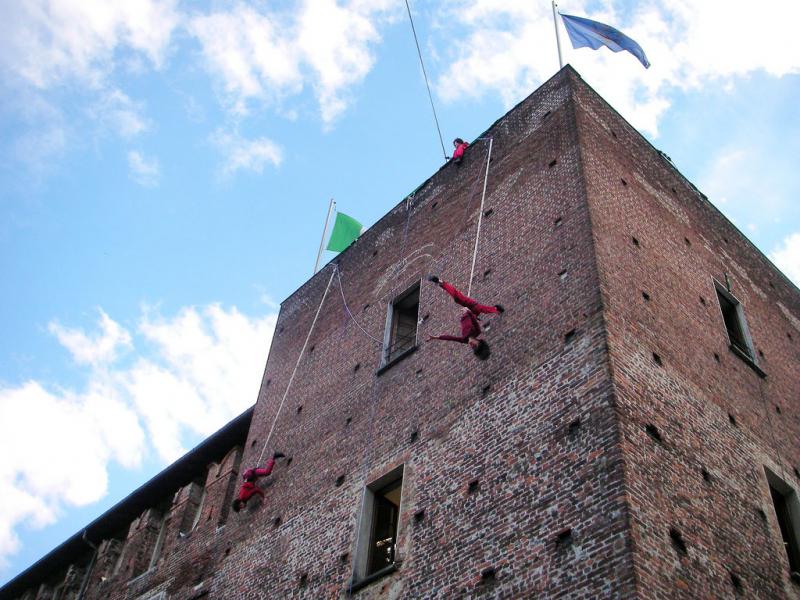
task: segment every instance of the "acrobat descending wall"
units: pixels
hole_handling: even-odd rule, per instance
[[[581,80],[568,66],[474,140],[460,165],[447,164],[283,302],[247,440],[209,471],[133,523],[128,534],[100,548],[115,558],[91,564],[85,598],[401,598],[589,598],[800,597],[783,528],[797,526],[796,491],[800,484],[800,293],[658,152]],[[507,311],[484,319],[492,357],[480,362],[465,345],[427,340],[428,335],[458,331],[459,308],[424,275],[431,273],[468,288],[479,216],[482,222],[471,295]],[[276,449],[287,453],[265,487],[266,501],[229,514],[236,474]],[[490,137],[493,145],[484,208],[479,211]],[[787,502],[782,516],[775,493]]]

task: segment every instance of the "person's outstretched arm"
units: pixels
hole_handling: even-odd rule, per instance
[[[468,336],[461,336],[443,335],[438,336],[429,336],[429,340],[433,340],[452,341],[462,343],[468,343]]]

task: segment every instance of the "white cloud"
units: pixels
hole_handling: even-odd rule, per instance
[[[21,545],[17,532],[20,526],[39,528],[55,522],[66,507],[87,505],[100,499],[107,491],[109,463],[113,461],[129,469],[139,465],[144,455],[153,450],[165,462],[176,459],[185,449],[187,435],[207,436],[255,402],[277,314],[253,318],[215,304],[200,308],[185,308],[169,319],[145,310],[134,337],[101,310],[95,334],[51,323],[50,330],[80,364],[89,366],[84,390],[62,389],[35,381],[0,388],[0,490],[0,567]],[[139,358],[123,364],[118,355],[119,348],[134,348]]]
[[[777,248],[768,256],[776,265],[796,286],[800,287],[800,232],[796,232],[786,237],[778,248]]]
[[[118,89],[111,89],[102,92],[101,97],[92,109],[91,117],[97,119],[123,138],[129,138],[134,137],[148,130],[150,126],[149,122],[143,115],[143,103],[135,102]]]
[[[62,345],[69,350],[73,358],[78,364],[97,365],[113,362],[117,357],[119,347],[131,347],[131,337],[128,331],[110,318],[101,308],[99,325],[102,332],[92,338],[80,330],[63,327],[55,321],[51,322],[48,326],[49,331],[54,334]]]
[[[152,187],[158,184],[160,170],[158,160],[154,157],[148,158],[137,151],[130,151],[128,154],[128,163],[131,177],[139,184],[146,187]]]
[[[282,161],[282,151],[277,144],[265,137],[250,140],[243,138],[237,133],[231,133],[218,129],[210,139],[218,148],[223,155],[224,161],[222,168],[223,175],[229,176],[241,170],[252,171],[259,173],[263,171],[265,164],[271,164],[277,167]]]
[[[140,333],[155,349],[160,361],[141,360],[125,374],[125,384],[139,411],[147,420],[153,443],[164,459],[174,458],[182,451],[179,432],[185,430],[204,435],[210,434],[230,418],[255,402],[276,318],[274,314],[258,319],[248,318],[233,308],[227,311],[216,304],[203,309],[187,308],[170,320],[145,316],[140,325]]]
[[[0,12],[0,66],[20,79],[37,88],[44,89],[72,77],[93,85],[101,81],[113,66],[115,52],[122,48],[128,48],[147,57],[154,66],[159,67],[163,60],[173,31],[180,20],[173,0],[140,0],[136,2],[107,2],[103,0],[29,0],[25,2],[5,2]]]
[[[619,28],[641,44],[653,65],[647,71],[628,53],[614,54],[607,50],[573,49],[561,24],[563,55],[605,98],[638,128],[657,135],[658,120],[671,105],[671,93],[676,89],[695,89],[713,80],[730,85],[733,79],[760,69],[777,76],[800,71],[800,42],[792,31],[792,25],[800,15],[800,5],[792,0],[780,0],[766,12],[753,5],[715,0],[692,2],[685,0],[656,0],[636,6],[632,11],[616,10],[620,4],[605,0],[599,4],[576,0],[566,12],[588,17]],[[437,91],[445,100],[454,101],[463,96],[480,96],[489,92],[497,93],[508,106],[525,96],[536,84],[554,73],[558,64],[550,5],[522,0],[499,2],[487,0],[455,1],[445,4],[440,20],[443,36],[455,40],[449,47],[443,73],[438,79]]]
[[[243,3],[236,4],[231,10],[193,17],[189,26],[190,32],[200,41],[208,70],[218,78],[229,108],[238,114],[247,114],[250,101],[277,102],[288,96],[299,94],[308,84],[312,87],[320,107],[321,117],[326,124],[331,123],[348,106],[348,89],[362,80],[374,63],[373,47],[381,40],[375,23],[389,19],[396,10],[388,1],[371,2],[353,1],[340,4],[334,0],[306,0],[297,12],[259,10]]]
[[[30,381],[18,387],[0,389],[0,452],[5,457],[0,463],[0,564],[20,546],[15,529],[21,522],[38,529],[55,521],[64,505],[81,506],[100,499],[107,490],[107,464],[112,458],[127,466],[135,466],[141,459],[144,437],[136,416],[118,397],[113,390],[95,381],[84,394],[77,395],[70,392],[50,392],[37,382]],[[31,444],[32,435],[37,442]]]

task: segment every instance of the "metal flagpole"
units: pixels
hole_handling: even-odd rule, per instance
[[[556,4],[555,0],[552,1],[552,6],[554,22],[556,37],[557,44],[560,69],[564,66],[563,62],[559,31],[557,19],[557,11]]]
[[[324,242],[327,231],[329,220],[333,210],[335,210],[335,203],[333,198],[331,198],[328,211],[326,218],[319,249],[314,268],[313,273],[314,275],[316,273],[319,267],[320,259],[322,255]]]

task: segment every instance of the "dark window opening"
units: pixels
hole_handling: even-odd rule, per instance
[[[774,474],[767,470],[767,476],[770,493],[781,534],[782,541],[789,563],[789,569],[794,577],[795,572],[800,575],[800,502],[796,491]]]
[[[399,519],[400,499],[402,480],[400,479],[374,492],[373,499],[373,519],[370,537],[367,576],[393,564],[395,560],[397,529]]]
[[[662,438],[658,429],[655,425],[651,424],[647,424],[645,428],[646,433],[654,440],[660,443],[662,442]]]
[[[717,294],[724,322],[729,338],[730,344],[743,353],[749,358],[753,359],[753,352],[751,346],[748,341],[747,330],[743,310],[740,303],[731,295],[717,285]]]
[[[403,477],[402,465],[367,485],[364,492],[363,509],[358,527],[357,544],[354,555],[354,571],[350,589],[354,591],[394,571],[399,566],[395,563]]]
[[[419,283],[402,295],[390,305],[384,342],[383,364],[386,365],[407,351],[416,346],[417,327],[419,310]]]
[[[739,593],[743,591],[743,585],[740,577],[738,577],[734,572],[729,572],[731,583],[735,591]]]
[[[674,528],[670,528],[669,533],[670,539],[673,547],[680,556],[686,556],[688,553],[687,547],[680,532]]]

